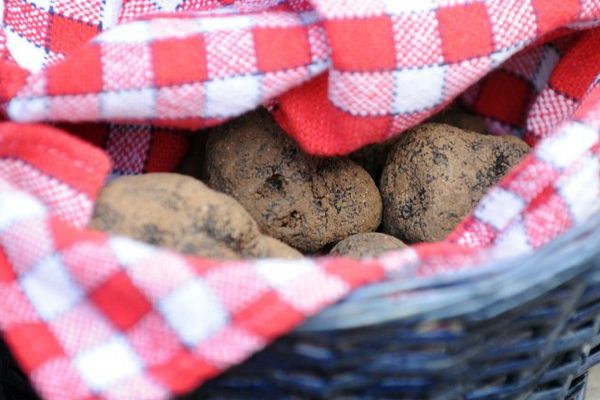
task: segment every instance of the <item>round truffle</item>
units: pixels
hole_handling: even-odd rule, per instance
[[[437,241],[444,239],[454,228],[473,208],[490,187],[494,185],[529,152],[529,145],[514,136],[494,136],[484,135],[443,124],[428,123],[419,126],[401,135],[390,151],[381,179],[380,187],[384,204],[384,212],[383,223],[384,231],[409,243]]]
[[[303,254],[297,250],[278,240],[269,236],[261,236],[258,241],[255,247],[247,251],[248,257],[255,258],[269,258],[292,259],[296,259],[303,258]]]
[[[353,235],[337,243],[330,251],[330,255],[346,256],[352,258],[375,257],[389,251],[405,248],[407,246],[402,241],[392,236],[382,233],[374,232],[368,233],[361,233]]]
[[[256,247],[261,234],[256,223],[250,215],[236,200],[224,194],[216,192],[194,178],[172,173],[156,173],[136,176],[121,177],[112,182],[103,189],[99,196],[91,223],[92,228],[126,236],[152,244],[165,247],[188,254],[215,258],[232,259],[239,258],[249,249]]]
[[[233,196],[246,208],[258,223],[262,232],[305,252],[313,252],[330,243],[334,243],[354,233],[374,231],[380,224],[382,212],[381,196],[373,180],[365,170],[349,159],[341,158],[319,158],[304,154],[276,123],[266,110],[257,110],[212,131],[207,144],[206,159],[206,183],[213,188]]]

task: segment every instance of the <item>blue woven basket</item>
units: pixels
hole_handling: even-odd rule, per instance
[[[480,267],[470,272],[434,278],[390,281],[365,287],[310,320],[294,332],[279,340],[241,365],[180,399],[457,399],[583,399],[587,370],[600,360],[600,214],[532,254],[505,262]],[[35,398],[30,386],[6,350],[0,346],[0,398],[22,400]]]

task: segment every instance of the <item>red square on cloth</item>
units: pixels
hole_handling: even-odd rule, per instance
[[[535,10],[538,21],[538,27],[543,32],[547,32],[560,26],[574,18],[580,10],[580,0],[533,0]]]
[[[64,352],[60,345],[45,323],[36,323],[20,324],[9,327],[4,331],[4,338],[11,349],[20,366],[28,373],[50,360],[64,355]]]
[[[100,46],[95,44],[94,45],[86,46],[74,52],[71,57],[60,63],[48,68],[47,73],[48,80],[47,85],[48,95],[55,95],[78,94],[96,93],[100,92],[103,87],[101,56]]]
[[[284,300],[275,292],[269,292],[255,301],[245,309],[236,315],[235,321],[236,325],[265,338],[272,338],[287,331],[304,319],[303,315]]]
[[[382,266],[376,262],[369,263],[365,262],[352,261],[345,259],[346,260],[334,261],[330,261],[325,265],[325,269],[328,273],[336,275],[338,278],[342,279],[351,286],[354,287],[367,282],[373,282],[379,280],[385,272]]]
[[[582,96],[586,93],[593,83],[600,71],[600,37],[596,31],[591,31],[584,34],[581,38],[561,60],[554,70],[550,79],[550,84],[552,88],[568,97],[581,100]],[[577,71],[576,75],[572,71]]]
[[[439,23],[439,28],[442,39],[442,50],[445,60],[449,62],[456,62],[470,58],[483,56],[489,54],[493,49],[493,35],[489,17],[485,5],[481,3],[470,3],[472,4],[458,5],[440,8],[437,12],[437,16]]]
[[[98,27],[94,26],[62,16],[63,15],[54,14],[52,18],[49,43],[49,50],[60,53],[68,53],[76,49],[88,41],[98,33]]]
[[[289,28],[256,28],[253,32],[259,70],[266,72],[276,71],[291,68],[298,67],[307,64],[311,61],[310,45],[308,39],[308,30],[302,27],[293,27]]]
[[[483,115],[514,126],[522,126],[524,122],[527,106],[531,100],[532,92],[530,86],[525,80],[504,71],[498,70],[483,80],[479,96],[474,105],[475,109]]]
[[[0,86],[0,101],[4,102],[10,99],[18,93],[25,83],[27,78],[29,74],[28,71],[16,65],[8,63],[0,63],[0,76],[8,76],[12,77]]]
[[[91,293],[91,299],[105,314],[116,326],[124,330],[130,328],[151,310],[151,305],[145,297],[133,284],[124,272],[119,272]]]
[[[329,35],[333,64],[336,69],[350,71],[366,72],[370,71],[393,70],[396,65],[396,54],[392,21],[389,17],[371,17],[373,18],[331,20],[325,25]]]
[[[334,106],[328,99],[328,74],[323,74],[301,86],[290,90],[279,98],[280,111],[274,113],[274,117],[284,130],[290,134],[307,153],[332,156],[348,153],[357,149],[361,146],[386,139],[392,122],[392,117],[386,116],[354,117]],[[327,119],[323,121],[313,118],[303,118],[304,113],[318,115],[326,115]],[[303,134],[297,135],[297,131]]]
[[[203,36],[197,36],[192,38],[159,40],[152,43],[152,58],[154,61],[154,69],[156,84],[160,86],[164,86],[202,81],[206,79],[208,75],[207,70],[207,64],[205,40]]]

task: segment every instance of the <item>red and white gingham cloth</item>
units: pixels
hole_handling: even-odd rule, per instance
[[[600,204],[600,27],[600,0],[116,0],[0,0],[0,104],[8,121],[0,123],[0,331],[24,370],[44,399],[162,399],[187,391],[245,358],[360,285],[384,279],[391,270],[408,278],[479,266],[484,261],[521,254],[538,248],[597,211]],[[309,152],[326,155],[343,154],[368,143],[379,142],[425,119],[461,94],[468,105],[484,117],[492,133],[520,135],[535,147],[530,156],[492,190],[445,242],[420,245],[373,260],[318,259],[221,262],[183,256],[127,239],[85,229],[96,195],[112,168],[114,175],[173,170],[186,150],[189,130],[209,126],[269,102],[279,122]],[[106,149],[106,153],[78,139],[73,134]]]

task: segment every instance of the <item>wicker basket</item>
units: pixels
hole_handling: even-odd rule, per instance
[[[583,399],[587,370],[600,361],[600,214],[533,254],[496,265],[485,266],[466,274],[420,280],[388,282],[363,288],[344,301],[326,310],[286,337],[281,339],[240,366],[217,378],[183,399],[287,399],[291,398],[330,399],[518,399]]]
[[[486,265],[467,273],[428,279],[390,281],[365,287],[307,322],[293,333],[279,340],[239,366],[180,399],[509,399],[526,398],[538,400],[555,399],[583,399],[587,370],[600,361],[600,214],[533,254],[496,265]],[[0,399],[28,400],[36,398],[25,377],[18,369],[5,347],[0,346]]]

